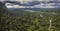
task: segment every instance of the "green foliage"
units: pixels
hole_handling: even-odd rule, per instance
[[[4,10],[0,9],[0,12],[3,12],[0,17],[1,17],[0,24],[0,31],[50,31],[48,30],[49,28],[49,19],[53,18],[52,19],[52,26],[50,30],[51,31],[60,31],[60,14],[58,13],[54,14],[49,12],[40,13],[42,12],[37,13],[39,12],[21,12],[21,14],[17,15],[19,14],[14,14],[14,13],[4,9],[2,9]]]

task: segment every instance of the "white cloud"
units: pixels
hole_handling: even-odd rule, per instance
[[[33,6],[36,8],[55,8],[55,6],[51,6],[56,4],[54,3],[50,3],[46,4],[42,3],[38,5]]]
[[[50,3],[46,4],[42,3],[34,6],[23,6],[15,5],[11,6],[12,4],[10,6],[6,5],[8,9],[9,8],[30,8],[28,7],[35,8],[57,8],[59,6],[52,6],[56,4],[54,3]],[[60,5],[60,4],[59,3],[59,5]]]
[[[57,5],[60,5],[60,3],[47,3],[48,4],[40,3],[41,4],[35,5],[35,6],[31,6],[31,8],[57,8],[60,7],[60,6],[52,6],[57,4]],[[6,4],[7,8],[14,8],[15,7],[15,8],[26,8],[26,6],[19,6],[19,5],[8,6]],[[8,0],[8,1],[20,1],[21,3],[23,3],[23,0]],[[38,1],[55,1],[55,0],[38,0]],[[29,2],[29,1],[33,1],[33,0],[24,0],[24,1],[26,1],[25,3]],[[0,0],[0,1],[6,1],[6,0]],[[60,0],[56,0],[56,1],[60,1]],[[29,7],[27,6],[28,9],[30,6]],[[35,1],[35,0],[34,0]],[[37,1],[37,0],[36,1]]]

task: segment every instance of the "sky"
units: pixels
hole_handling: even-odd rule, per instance
[[[11,4],[9,3],[4,4],[8,7],[6,8],[27,8],[25,7],[30,8],[28,7],[35,8],[60,8],[60,3],[46,3],[49,1],[56,1],[54,2],[60,1],[60,0],[24,0],[25,1],[28,3],[30,1],[42,1],[40,2],[44,1],[48,1],[45,3],[41,3],[37,5],[31,6],[22,6],[18,5],[8,6],[8,4]],[[23,0],[4,0],[0,0],[1,1],[21,1],[19,2],[23,3]]]

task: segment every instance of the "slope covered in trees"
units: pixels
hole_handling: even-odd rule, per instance
[[[0,31],[56,31],[60,31],[60,13],[50,12],[25,12],[27,11],[20,12],[20,14],[19,15],[7,10],[7,9],[2,6],[0,6],[0,14],[1,12],[0,16],[1,20],[0,18]],[[49,28],[50,24],[49,23],[50,19],[52,22],[51,28]],[[51,30],[49,30],[49,29],[50,29]]]

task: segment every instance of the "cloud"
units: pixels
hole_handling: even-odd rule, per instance
[[[15,5],[11,6],[12,4],[10,6],[6,5],[7,6],[9,7],[7,8],[15,8],[13,7],[18,8],[30,8],[28,7],[35,8],[60,8],[60,7],[60,3],[58,4],[59,6],[54,6],[56,5],[56,4],[54,3],[50,3],[46,4],[42,3],[34,6],[25,6]]]
[[[54,3],[50,3],[46,4],[42,3],[38,5],[33,6],[36,8],[55,8],[55,6],[51,6],[56,4]]]
[[[60,3],[41,3],[37,5],[31,6],[31,8],[60,8]],[[19,6],[19,5],[8,6],[6,5],[8,8],[12,8],[15,7],[15,8],[25,8],[26,6]],[[38,0],[38,1],[60,1],[60,0]],[[21,3],[23,3],[22,0],[9,0],[9,1],[21,1]],[[33,1],[33,0],[25,0],[25,1]],[[4,0],[4,1],[7,1],[7,0]],[[30,6],[29,7],[27,6],[28,9]],[[35,1],[35,0],[34,1]],[[36,1],[37,1],[37,0]]]

